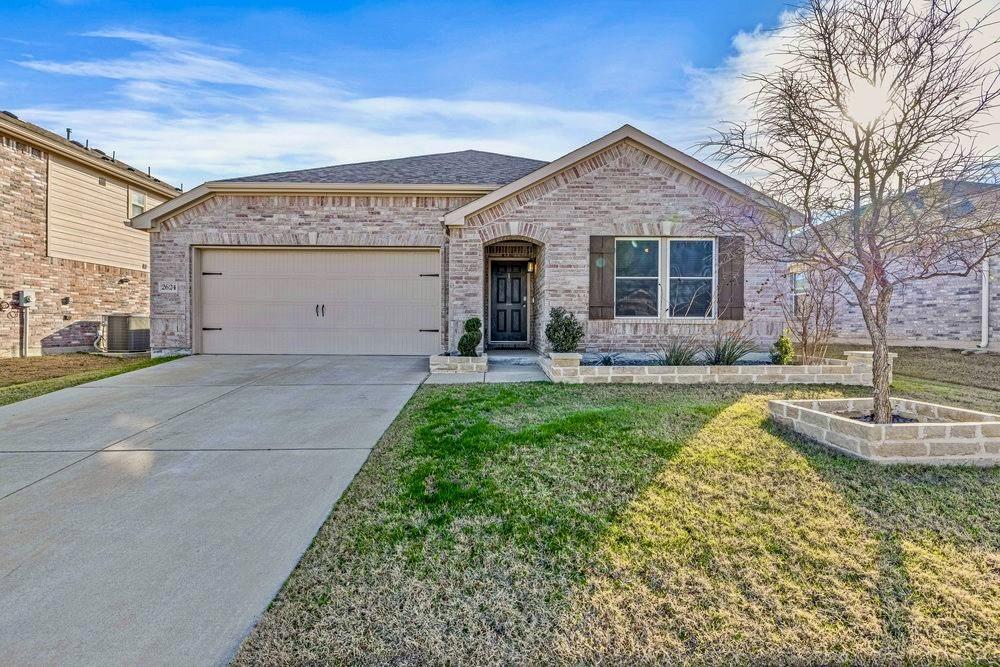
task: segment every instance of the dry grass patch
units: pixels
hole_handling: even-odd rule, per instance
[[[23,358],[0,358],[0,387],[55,378],[67,375],[97,370],[108,369],[135,361],[135,359],[121,359],[81,353],[71,353]]]
[[[83,354],[65,354],[48,356],[10,359],[0,359],[0,406],[35,397],[47,393],[169,361],[178,357],[163,357],[152,359],[148,357],[130,358],[114,358]]]
[[[423,387],[393,424],[235,660],[237,664],[316,663],[358,664],[717,663],[885,662],[1000,658],[1000,590],[992,583],[1000,573],[1000,471],[878,466],[846,458],[774,431],[765,420],[766,394],[733,387],[586,386],[531,384]],[[841,396],[833,389],[788,389],[783,396]]]
[[[985,353],[981,352],[964,354],[960,350],[931,347],[893,347],[891,351],[898,353],[894,368],[896,375],[958,384],[995,390],[1000,390],[1000,353]],[[830,346],[826,356],[834,358],[841,358],[845,350],[868,350],[870,346],[860,345],[838,344]]]

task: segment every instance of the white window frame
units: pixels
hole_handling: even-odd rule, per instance
[[[667,245],[666,260],[666,289],[665,302],[667,307],[665,311],[667,320],[687,323],[708,322],[716,320],[718,315],[717,291],[718,271],[718,239],[714,237],[666,237]],[[711,314],[706,316],[675,316],[670,314],[670,289],[672,280],[684,280],[688,278],[673,278],[670,271],[671,245],[672,241],[711,241],[712,247],[711,306],[712,304]],[[703,280],[707,277],[690,278],[691,279]]]
[[[790,289],[792,300],[791,306],[793,316],[800,316],[798,304],[800,295],[802,297],[808,296],[809,291],[809,283],[808,285],[809,275],[807,270],[795,271],[790,272],[789,276],[791,284]],[[805,280],[805,286],[800,288],[796,280],[798,276],[803,276]]]
[[[659,321],[662,305],[662,249],[663,245],[661,237],[614,237],[615,244],[614,289],[613,299],[614,305],[614,319],[619,320],[644,321]],[[656,277],[657,283],[656,294],[657,298],[656,315],[644,316],[620,316],[617,312],[617,286],[619,278],[617,271],[617,243],[621,242],[634,241],[656,241],[657,255],[656,267],[657,271]],[[621,278],[625,280],[645,279],[649,280],[654,276],[633,276]]]
[[[140,190],[129,188],[128,206],[128,217],[132,218],[145,212],[147,209],[148,198],[145,192]],[[133,213],[133,206],[140,206],[143,210],[138,213]],[[141,203],[136,201],[136,196],[141,197]]]

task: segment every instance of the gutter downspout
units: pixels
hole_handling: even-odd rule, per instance
[[[987,348],[990,341],[990,328],[989,324],[990,302],[990,257],[983,258],[982,271],[981,302],[981,339],[978,347],[982,349]]]

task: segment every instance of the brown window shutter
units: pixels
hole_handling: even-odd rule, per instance
[[[614,319],[614,260],[615,244],[613,236],[590,236],[589,268],[589,318],[594,320]]]
[[[745,259],[744,238],[739,236],[718,238],[718,320],[744,320],[744,273]]]

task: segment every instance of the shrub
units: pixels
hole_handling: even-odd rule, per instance
[[[660,347],[658,358],[661,365],[670,366],[682,366],[695,365],[697,358],[702,351],[700,346],[690,339],[682,339],[678,338],[671,341],[666,345]]]
[[[787,365],[794,359],[795,353],[793,343],[785,331],[772,346],[770,350],[771,359],[774,364]]]
[[[602,354],[600,360],[600,365],[605,366],[613,366],[615,363],[617,355],[613,354]]]
[[[731,365],[736,363],[754,350],[756,346],[756,342],[742,330],[736,330],[728,332],[717,334],[713,342],[706,350],[706,363],[713,365]]]
[[[553,351],[558,353],[575,352],[584,335],[583,325],[577,320],[575,316],[564,308],[558,307],[550,310],[550,320],[546,326],[545,333]]]
[[[458,348],[460,356],[469,357],[478,357],[477,348],[482,339],[481,327],[482,325],[480,318],[471,318],[465,321],[464,328],[465,332],[461,337],[458,343]]]

